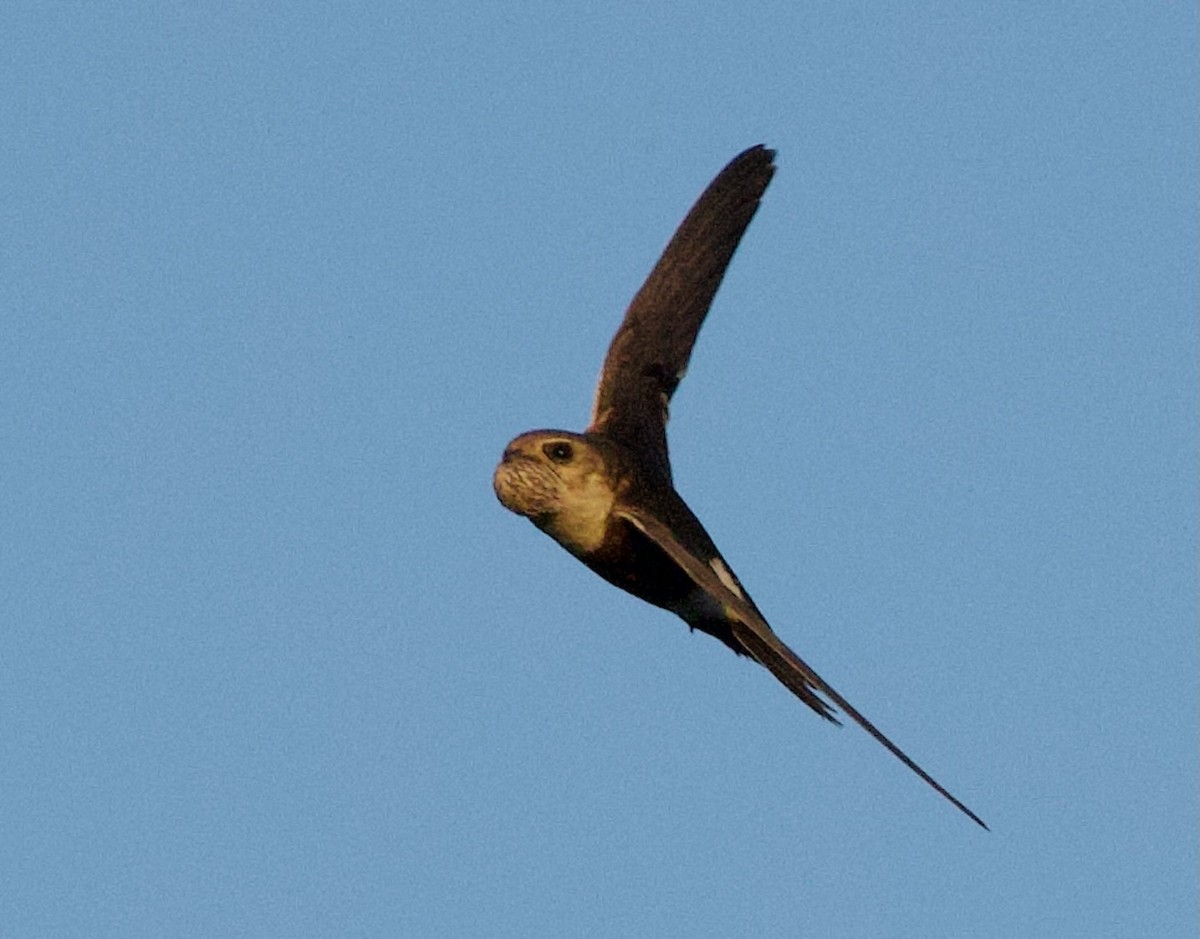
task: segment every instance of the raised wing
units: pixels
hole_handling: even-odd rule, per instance
[[[595,396],[589,430],[603,432],[640,452],[650,463],[670,477],[666,438],[667,406],[686,369],[698,333],[731,258],[774,172],[773,151],[758,145],[737,156],[712,181],[680,225],[649,276],[633,300],[607,352]]]
[[[810,701],[817,691],[824,695],[937,792],[984,829],[988,827],[980,818],[932,777],[850,704],[787,646],[773,631],[747,598],[729,587],[715,569],[697,558],[683,546],[668,527],[648,513],[626,506],[618,510],[618,514],[632,524],[661,548],[705,591],[723,606],[735,636],[745,647],[749,654],[770,671],[790,690],[821,714],[822,710]]]

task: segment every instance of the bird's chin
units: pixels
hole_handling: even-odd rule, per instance
[[[493,481],[495,493],[504,507],[517,514],[537,520],[553,513],[558,502],[558,481],[544,466],[533,461],[519,458],[506,460],[500,463],[495,472]]]

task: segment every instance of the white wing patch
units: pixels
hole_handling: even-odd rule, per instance
[[[731,572],[723,562],[720,557],[714,557],[710,562],[710,566],[716,574],[721,583],[737,597],[745,601],[745,596]]]

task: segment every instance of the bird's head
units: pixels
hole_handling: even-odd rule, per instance
[[[608,520],[615,498],[614,487],[601,448],[583,435],[554,430],[538,430],[522,434],[509,443],[495,472],[493,482],[497,498],[509,510],[526,517],[574,554],[586,553],[596,549],[603,540]]]

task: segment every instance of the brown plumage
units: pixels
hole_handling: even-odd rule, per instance
[[[678,614],[689,626],[714,636],[735,652],[758,661],[817,714],[835,723],[833,705],[843,711],[936,791],[983,828],[984,822],[918,765],[816,673],[777,636],[718,551],[705,529],[673,487],[666,436],[669,402],[684,373],[698,333],[729,262],[774,173],[773,152],[759,145],[740,154],[715,178],[685,218],[631,304],[609,348],[595,394],[591,424],[583,434],[554,430],[530,431],[512,440],[493,476],[495,492],[504,506],[525,516],[610,583],[650,603]]]

